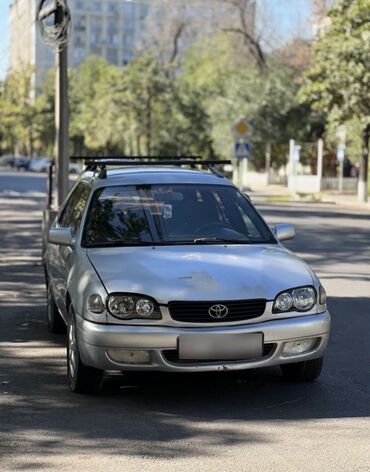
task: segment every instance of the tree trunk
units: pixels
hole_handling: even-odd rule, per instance
[[[368,175],[369,167],[368,169],[369,150],[370,126],[367,126],[363,133],[362,152],[360,164],[359,180],[358,187],[358,197],[359,201],[364,202],[368,202]]]
[[[147,104],[147,124],[146,122],[147,128],[147,156],[151,156],[152,142],[151,144],[152,138],[152,98],[150,95]]]

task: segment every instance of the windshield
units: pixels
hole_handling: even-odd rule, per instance
[[[213,244],[228,243],[243,244],[272,243],[276,242],[267,226],[246,198],[235,188],[226,186],[208,185],[176,184],[166,185],[113,186],[99,189],[94,194],[86,220],[83,241],[84,247],[134,246],[149,245],[191,244]]]

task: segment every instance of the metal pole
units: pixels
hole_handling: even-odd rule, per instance
[[[241,187],[244,192],[245,187],[246,189],[247,183],[248,164],[248,160],[248,159],[246,158],[242,159],[242,183]]]
[[[339,180],[338,178],[339,186],[339,192],[343,192],[343,180],[344,166],[344,162],[342,159],[339,164]]]
[[[322,189],[323,166],[323,154],[324,146],[323,139],[319,139],[318,141],[317,156],[317,167],[318,185],[318,189],[320,193]]]
[[[53,194],[53,167],[54,167],[53,163],[51,163],[47,170],[47,207],[46,205],[47,210],[50,210],[52,206]]]
[[[67,196],[69,184],[69,167],[68,138],[69,119],[68,106],[68,84],[67,45],[64,48],[56,53],[56,89],[55,98],[56,138],[55,151],[56,157],[57,189],[57,204],[59,208]]]

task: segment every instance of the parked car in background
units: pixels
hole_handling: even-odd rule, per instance
[[[18,170],[29,170],[31,159],[27,157],[23,156],[19,156],[15,157],[12,167]]]
[[[33,172],[46,172],[52,163],[52,159],[51,158],[43,157],[37,157],[32,159],[30,165],[29,170]]]
[[[53,162],[53,158],[43,157],[37,157],[32,159],[30,165],[29,170],[33,172],[47,172],[47,171],[49,167]],[[81,165],[75,163],[71,163],[69,166],[69,173],[72,174],[80,174],[82,170],[82,169]]]
[[[16,157],[13,155],[3,155],[0,159],[0,165],[5,167],[9,167],[13,168]]]
[[[76,163],[71,163],[69,166],[69,173],[72,174],[79,174],[81,173],[83,169],[81,165]]]

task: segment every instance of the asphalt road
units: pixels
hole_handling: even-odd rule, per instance
[[[313,384],[284,383],[277,368],[246,372],[205,375],[152,375],[144,378],[132,376],[118,377],[108,382],[100,396],[94,398],[75,395],[68,391],[65,378],[65,341],[63,336],[52,336],[47,333],[45,319],[45,291],[40,256],[40,221],[43,202],[43,176],[0,175],[0,471],[7,471],[162,471],[201,471],[306,472],[311,471],[370,472],[370,352],[368,339],[370,328],[370,215],[364,212],[345,210],[332,205],[306,205],[300,204],[258,205],[269,223],[290,222],[297,224],[298,236],[289,246],[305,258],[319,274],[328,292],[333,319],[333,331],[322,376]]]

